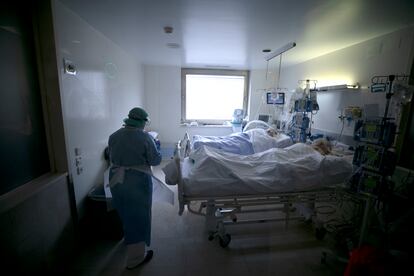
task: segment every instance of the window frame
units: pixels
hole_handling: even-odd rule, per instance
[[[226,120],[205,119],[197,120],[188,120],[186,116],[186,75],[205,75],[228,76],[243,76],[244,78],[243,104],[243,109],[245,113],[247,112],[248,102],[249,76],[250,75],[248,70],[237,70],[215,69],[210,69],[188,68],[182,68],[181,71],[181,123],[183,124],[185,123],[196,122],[203,125],[222,125]]]
[[[77,213],[72,180],[68,172],[69,169],[65,137],[63,117],[61,105],[57,104],[61,102],[61,94],[59,84],[59,69],[56,51],[56,43],[53,25],[52,3],[49,1],[38,1],[29,7],[32,18],[34,53],[38,79],[45,135],[49,160],[49,171],[5,193],[0,195],[0,213],[7,212],[31,198],[36,196],[45,189],[62,181],[66,180],[71,214],[76,219]]]

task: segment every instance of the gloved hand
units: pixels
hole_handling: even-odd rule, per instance
[[[161,145],[160,141],[158,139],[154,139],[154,141],[156,145],[157,150],[160,151]]]

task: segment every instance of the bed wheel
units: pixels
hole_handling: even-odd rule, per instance
[[[321,228],[316,228],[315,233],[315,237],[319,240],[323,240],[327,232],[327,230],[323,227],[319,227]]]
[[[230,234],[225,234],[224,237],[220,237],[219,240],[220,245],[222,248],[226,248],[229,244],[231,240],[231,238]]]
[[[210,241],[214,240],[214,234],[210,234],[208,237],[209,242]]]

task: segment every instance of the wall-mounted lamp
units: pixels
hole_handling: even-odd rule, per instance
[[[356,90],[354,89],[359,89],[360,87],[359,83],[355,83],[357,84],[351,85],[345,84],[329,86],[324,86],[317,88],[317,91],[332,91],[347,90],[351,89]]]

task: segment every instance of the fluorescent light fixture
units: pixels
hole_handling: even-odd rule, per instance
[[[295,42],[291,42],[265,56],[265,60],[268,61],[281,54],[287,51],[296,46],[296,44]]]
[[[353,85],[342,84],[340,85],[327,86],[323,86],[318,88],[317,91],[336,91],[340,90],[355,89],[359,89],[360,87],[359,83],[357,83]]]

